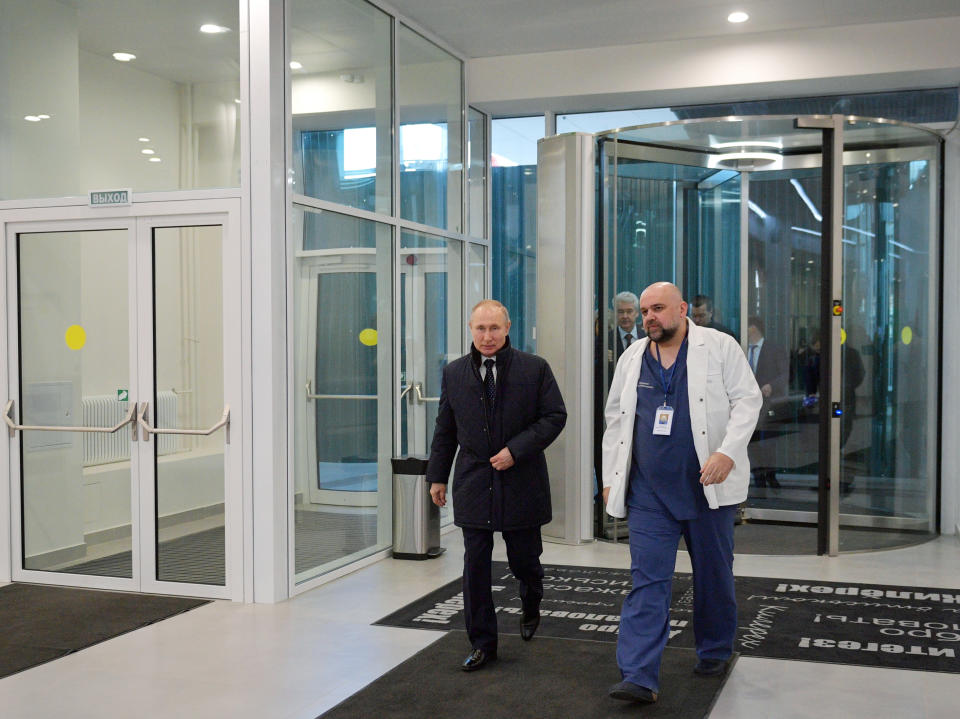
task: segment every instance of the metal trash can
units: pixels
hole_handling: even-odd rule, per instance
[[[440,510],[432,501],[427,483],[425,479],[428,463],[427,458],[410,456],[405,458],[392,458],[393,484],[393,558],[423,560],[439,556],[444,550],[440,545]]]

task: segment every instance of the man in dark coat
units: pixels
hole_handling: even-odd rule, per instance
[[[463,532],[465,550],[463,584],[465,623],[472,650],[462,665],[464,671],[476,670],[497,658],[497,622],[491,586],[491,558],[494,531],[500,531],[506,545],[509,565],[518,582],[522,604],[521,637],[530,641],[540,621],[539,606],[543,595],[540,527],[551,520],[550,488],[544,450],[559,434],[567,418],[561,394],[546,360],[511,348],[508,336],[510,322],[507,309],[497,301],[483,300],[472,309],[470,326],[473,342],[470,353],[444,367],[438,414],[427,473],[431,496],[436,505],[445,506],[448,477],[455,454],[457,458],[453,479],[454,522]]]
[[[771,440],[773,436],[766,434],[770,428],[769,412],[774,402],[782,398],[787,394],[789,377],[789,363],[786,351],[781,347],[765,337],[765,324],[760,316],[750,316],[748,320],[747,340],[748,338],[747,358],[762,393],[764,402],[754,437],[757,442],[750,445],[750,459],[753,477],[757,487],[781,488],[776,475],[776,448]]]
[[[713,319],[714,315],[714,305],[711,297],[703,294],[698,294],[693,297],[690,304],[690,316],[693,322],[699,326],[715,329],[724,333],[732,337],[739,342],[739,339],[731,329]]]

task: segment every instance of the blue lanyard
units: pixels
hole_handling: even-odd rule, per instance
[[[654,343],[656,348],[657,354],[658,366],[661,382],[661,386],[664,391],[664,406],[667,406],[667,399],[671,391],[672,383],[679,358],[679,351],[676,359],[669,372],[669,379],[666,378],[662,364],[660,352],[658,343]],[[687,340],[684,337],[684,342]]]

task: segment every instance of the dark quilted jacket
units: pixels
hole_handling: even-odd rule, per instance
[[[510,348],[509,341],[497,355],[496,396],[492,417],[487,418],[484,390],[479,371],[481,355],[471,346],[471,353],[444,367],[439,409],[427,473],[427,481],[446,483],[458,447],[452,490],[455,524],[499,531],[542,526],[551,520],[549,479],[543,451],[560,433],[566,422],[566,412],[561,395],[548,363],[540,357]],[[503,473],[493,469],[488,460],[506,445],[516,463]]]

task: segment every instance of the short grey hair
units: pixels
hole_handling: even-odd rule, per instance
[[[474,312],[481,307],[489,307],[500,310],[503,314],[505,323],[509,323],[510,319],[509,312],[505,305],[493,299],[482,299],[474,305],[471,311],[471,320]]]
[[[636,294],[629,291],[622,291],[615,295],[613,299],[613,308],[616,309],[616,306],[621,303],[631,303],[639,313],[639,299]]]

